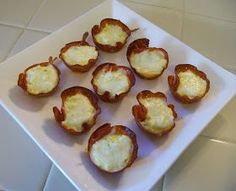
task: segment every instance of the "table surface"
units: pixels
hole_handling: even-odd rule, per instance
[[[236,0],[170,0],[166,1],[162,0],[137,0],[123,1],[122,2],[135,11],[155,24],[161,27],[168,32],[234,74],[236,74],[236,61],[235,57],[236,49]],[[235,116],[236,106],[236,96],[227,105],[215,118],[194,142],[175,163],[153,189],[160,191],[204,190],[225,191],[236,190],[236,167],[235,163],[236,157],[236,120]],[[36,42],[80,15],[98,4],[103,0],[89,0],[85,1],[79,0],[33,0],[35,1],[23,0],[19,1],[13,0],[2,0],[0,3],[0,61],[4,60]],[[7,183],[12,184],[12,182],[4,182],[10,174],[2,176],[1,171],[10,166],[9,161],[3,162],[3,153],[0,157],[0,189],[9,188]],[[58,190],[63,177],[54,167],[50,174],[55,173],[59,178],[55,179],[51,185],[49,177],[44,190]],[[50,168],[49,162],[47,158],[39,153],[45,167],[42,175],[46,180],[46,175],[45,171]],[[5,153],[7,142],[0,139],[0,152]],[[2,126],[6,125],[15,126],[7,122],[10,118],[0,122]],[[24,136],[19,131],[13,136]],[[23,139],[29,139],[26,135]]]

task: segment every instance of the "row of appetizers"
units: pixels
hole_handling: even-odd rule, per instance
[[[138,146],[135,133],[127,127],[120,125],[111,126],[110,124],[104,124],[93,132],[88,141],[88,151],[90,159],[96,166],[104,171],[111,172],[118,172],[131,165],[137,156]],[[101,112],[96,95],[90,90],[84,87],[75,86],[64,90],[61,95],[62,101],[61,109],[53,107],[54,116],[57,121],[64,130],[71,134],[80,134],[89,131],[96,122],[97,117]],[[132,112],[137,125],[144,131],[157,136],[161,136],[171,131],[175,125],[175,119],[177,118],[177,114],[174,109],[174,105],[168,105],[166,97],[163,93],[159,92],[153,93],[147,90],[138,93],[137,98],[139,104],[132,107]]]

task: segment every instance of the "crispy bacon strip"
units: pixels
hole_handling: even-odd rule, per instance
[[[111,124],[109,123],[105,123],[107,124],[104,124],[94,131],[90,137],[88,143],[88,148],[87,146],[89,157],[90,159],[90,154],[93,144],[94,144],[98,141],[104,137],[109,134],[118,135],[124,135],[128,136],[131,140],[133,145],[133,150],[130,154],[129,162],[128,163],[124,168],[117,171],[115,172],[119,172],[122,171],[127,168],[130,167],[137,157],[138,150],[138,146],[136,138],[136,135],[132,130],[125,126],[119,125],[111,126]],[[102,169],[98,167],[100,170],[105,171]],[[106,171],[105,172],[111,173],[112,172]]]
[[[106,63],[99,65],[95,70],[92,75],[93,75],[93,77],[91,81],[93,87],[98,96],[104,101],[107,102],[116,102],[120,100],[125,96],[127,95],[130,90],[135,84],[135,78],[133,73],[128,67],[117,65],[113,63]],[[118,95],[114,95],[116,96],[112,98],[110,92],[106,91],[101,95],[98,94],[98,89],[99,87],[95,84],[94,80],[95,82],[96,77],[100,71],[101,73],[102,69],[104,72],[109,71],[115,72],[120,69],[122,69],[125,71],[127,76],[129,80],[129,88],[126,92],[122,92],[122,93]]]
[[[94,43],[98,48],[106,52],[111,52],[109,53],[117,52],[123,48],[123,47],[126,43],[128,38],[131,34],[133,32],[139,29],[136,29],[138,28],[131,30],[127,27],[129,26],[127,26],[119,20],[114,19],[110,18],[105,18],[100,22],[100,26],[98,25],[94,25],[92,28],[92,35]],[[123,31],[127,34],[127,36],[124,43],[118,42],[117,42],[115,46],[109,45],[100,44],[96,39],[95,36],[101,32],[102,30],[107,24],[110,25],[116,25],[121,27]]]
[[[66,44],[60,51],[59,57],[67,67],[71,70],[75,72],[85,72],[89,71],[89,69],[93,66],[94,66],[97,61],[99,54],[98,49],[95,47],[98,54],[98,55],[96,59],[89,59],[87,64],[85,65],[81,65],[77,64],[73,65],[70,64],[65,60],[64,55],[68,49],[72,48],[73,47],[87,46],[91,46],[86,40],[88,36],[88,32],[85,32],[81,41],[74,41]]]
[[[140,78],[150,80],[154,79],[160,76],[161,76],[164,71],[168,66],[169,60],[168,54],[166,50],[162,48],[150,47],[149,46],[149,39],[145,38],[141,38],[141,39],[134,40],[128,47],[126,54],[127,58],[128,61],[131,67]],[[167,63],[165,67],[163,69],[160,74],[157,74],[150,77],[151,76],[146,76],[146,75],[140,72],[139,72],[133,67],[130,59],[133,54],[138,54],[146,50],[151,51],[157,51],[161,53],[167,61]]]
[[[20,87],[30,95],[35,96],[42,97],[40,96],[44,97],[42,96],[47,96],[54,92],[58,85],[60,80],[60,71],[54,64],[55,60],[57,59],[56,57],[54,58],[50,56],[48,62],[44,62],[36,64],[34,64],[25,69],[24,72],[19,74],[18,78],[17,85]],[[50,92],[44,93],[34,94],[28,91],[27,88],[27,79],[26,81],[27,74],[26,76],[27,71],[37,66],[43,66],[47,67],[50,63],[55,69],[57,73],[58,77],[58,81],[55,85],[55,86]]]
[[[74,135],[80,134],[84,132],[86,132],[90,130],[92,126],[96,123],[97,116],[101,113],[101,110],[97,102],[99,101],[92,91],[86,88],[78,86],[74,86],[63,91],[61,94],[62,102],[62,106],[60,111],[56,106],[52,108],[54,109],[53,110],[54,116],[56,120],[65,131],[71,134],[76,134]],[[93,117],[93,119],[91,123],[90,124],[86,123],[85,122],[82,126],[82,131],[79,132],[74,130],[75,129],[70,129],[62,124],[63,120],[64,121],[66,114],[64,107],[64,104],[66,100],[66,98],[77,94],[82,94],[88,98],[92,106],[96,109],[96,113]]]
[[[168,76],[168,82],[170,89],[171,92],[174,97],[181,102],[187,104],[197,102],[201,100],[206,94],[209,90],[210,86],[210,82],[207,77],[207,75],[203,72],[197,69],[198,68],[194,66],[189,64],[180,64],[175,67],[175,76],[172,75]],[[181,71],[182,72],[188,71],[189,70],[200,77],[201,78],[206,81],[207,85],[205,93],[201,96],[195,96],[194,98],[190,98],[187,96],[182,96],[177,93],[177,91],[180,81],[179,83],[179,79],[178,75]]]
[[[140,105],[134,105],[132,108],[132,113],[138,126],[143,130],[146,132],[159,136],[161,136],[168,133],[175,127],[175,123],[170,127],[169,128],[165,128],[161,131],[157,133],[154,133],[150,131],[146,128],[144,128],[142,124],[140,123],[146,119],[147,112],[147,108],[142,104],[140,100],[143,99],[151,97],[156,98],[161,98],[165,100],[166,103],[167,101],[167,99],[164,93],[160,92],[158,92],[154,93],[148,90],[143,90],[137,94],[137,100],[139,104]],[[178,118],[177,117],[177,114],[174,108],[174,105],[170,104],[168,106],[172,111],[174,119]]]

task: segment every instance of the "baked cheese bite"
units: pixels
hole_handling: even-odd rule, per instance
[[[29,94],[35,96],[45,96],[49,95],[55,90],[59,83],[60,79],[60,72],[58,68],[53,64],[56,59],[56,58],[49,57],[49,58],[48,62],[44,62],[37,64],[32,65],[24,70],[24,72],[19,74],[18,79],[18,86],[20,87]]]
[[[100,25],[93,25],[91,33],[92,31],[93,40],[96,46],[100,49],[106,52],[116,52],[122,49],[122,48],[126,43],[128,38],[131,34],[134,31],[138,29],[131,30],[123,23],[119,20],[114,19],[110,18],[104,18],[100,23]]]
[[[164,71],[167,67],[169,62],[168,53],[162,48],[149,47],[149,39],[145,38],[141,38],[134,41],[130,44],[127,50],[127,58],[129,63],[131,67],[135,72],[138,76],[144,79],[154,79],[160,76]]]
[[[98,66],[93,73],[93,77],[91,82],[95,91],[100,98],[104,101],[109,102],[116,102],[123,98],[130,90],[135,83],[135,79],[134,75],[131,70],[128,67],[122,66],[117,65],[113,63],[105,63]]]
[[[174,105],[168,105],[166,95],[160,92],[152,93],[151,91],[145,90],[137,94],[137,99],[139,103],[139,105],[134,105],[132,109],[132,112],[138,126],[145,131],[154,135],[161,136],[168,133],[169,132],[174,128],[175,124],[175,119],[177,118],[177,114],[174,109]]]
[[[137,157],[138,147],[135,133],[130,129],[124,126],[120,125],[110,126],[112,124],[106,123],[93,132],[89,139],[88,144],[88,151],[89,157],[93,163],[100,169],[104,171],[109,173],[113,173],[121,171],[128,167],[130,167]]]
[[[77,86],[66,89],[61,94],[62,102],[62,106],[60,111],[57,107],[53,107],[53,112],[56,120],[64,130],[65,130],[69,133],[74,134],[79,134],[90,130],[92,126],[96,123],[96,119],[98,115],[101,111],[99,106],[97,102],[99,102],[98,101],[95,95],[92,91],[88,89],[83,87],[82,87]]]
[[[209,90],[210,86],[210,82],[207,77],[207,75],[203,72],[199,70],[195,66],[188,64],[180,64],[175,67],[175,76],[168,76],[168,83],[171,91],[174,97],[178,100],[183,103],[192,103],[200,101],[206,94]]]
[[[99,54],[97,48],[93,46],[89,45],[90,44],[86,42],[86,39],[88,35],[87,31],[86,33],[84,33],[82,41],[77,41],[71,42],[67,44],[61,49],[60,54],[59,56],[68,68],[75,72],[86,72],[96,63]]]

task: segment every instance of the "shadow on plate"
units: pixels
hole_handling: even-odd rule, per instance
[[[89,158],[88,153],[84,152],[81,152],[80,155],[81,160],[83,164],[86,169],[95,180],[105,188],[109,190],[111,190],[117,188],[119,184],[120,180],[122,176],[122,172],[112,173],[114,174],[107,173],[100,170],[91,162]]]
[[[53,119],[46,119],[42,127],[46,134],[51,139],[55,142],[59,144],[63,144],[69,146],[73,146],[74,144],[78,144],[82,145],[86,141],[88,137],[87,133],[86,133],[79,135],[72,135],[68,133],[60,127],[60,125]]]
[[[148,156],[157,149],[164,145],[167,141],[168,137],[168,134],[164,135],[165,136],[158,137],[154,135],[152,135],[139,128],[136,123],[135,120],[130,120],[127,126],[135,132],[137,140],[138,146],[138,156],[137,160],[140,160],[145,157]]]
[[[20,108],[27,111],[36,112],[40,111],[48,101],[48,97],[38,97],[29,95],[25,92],[19,87],[17,86],[15,86],[9,90],[9,97],[14,104]]]

